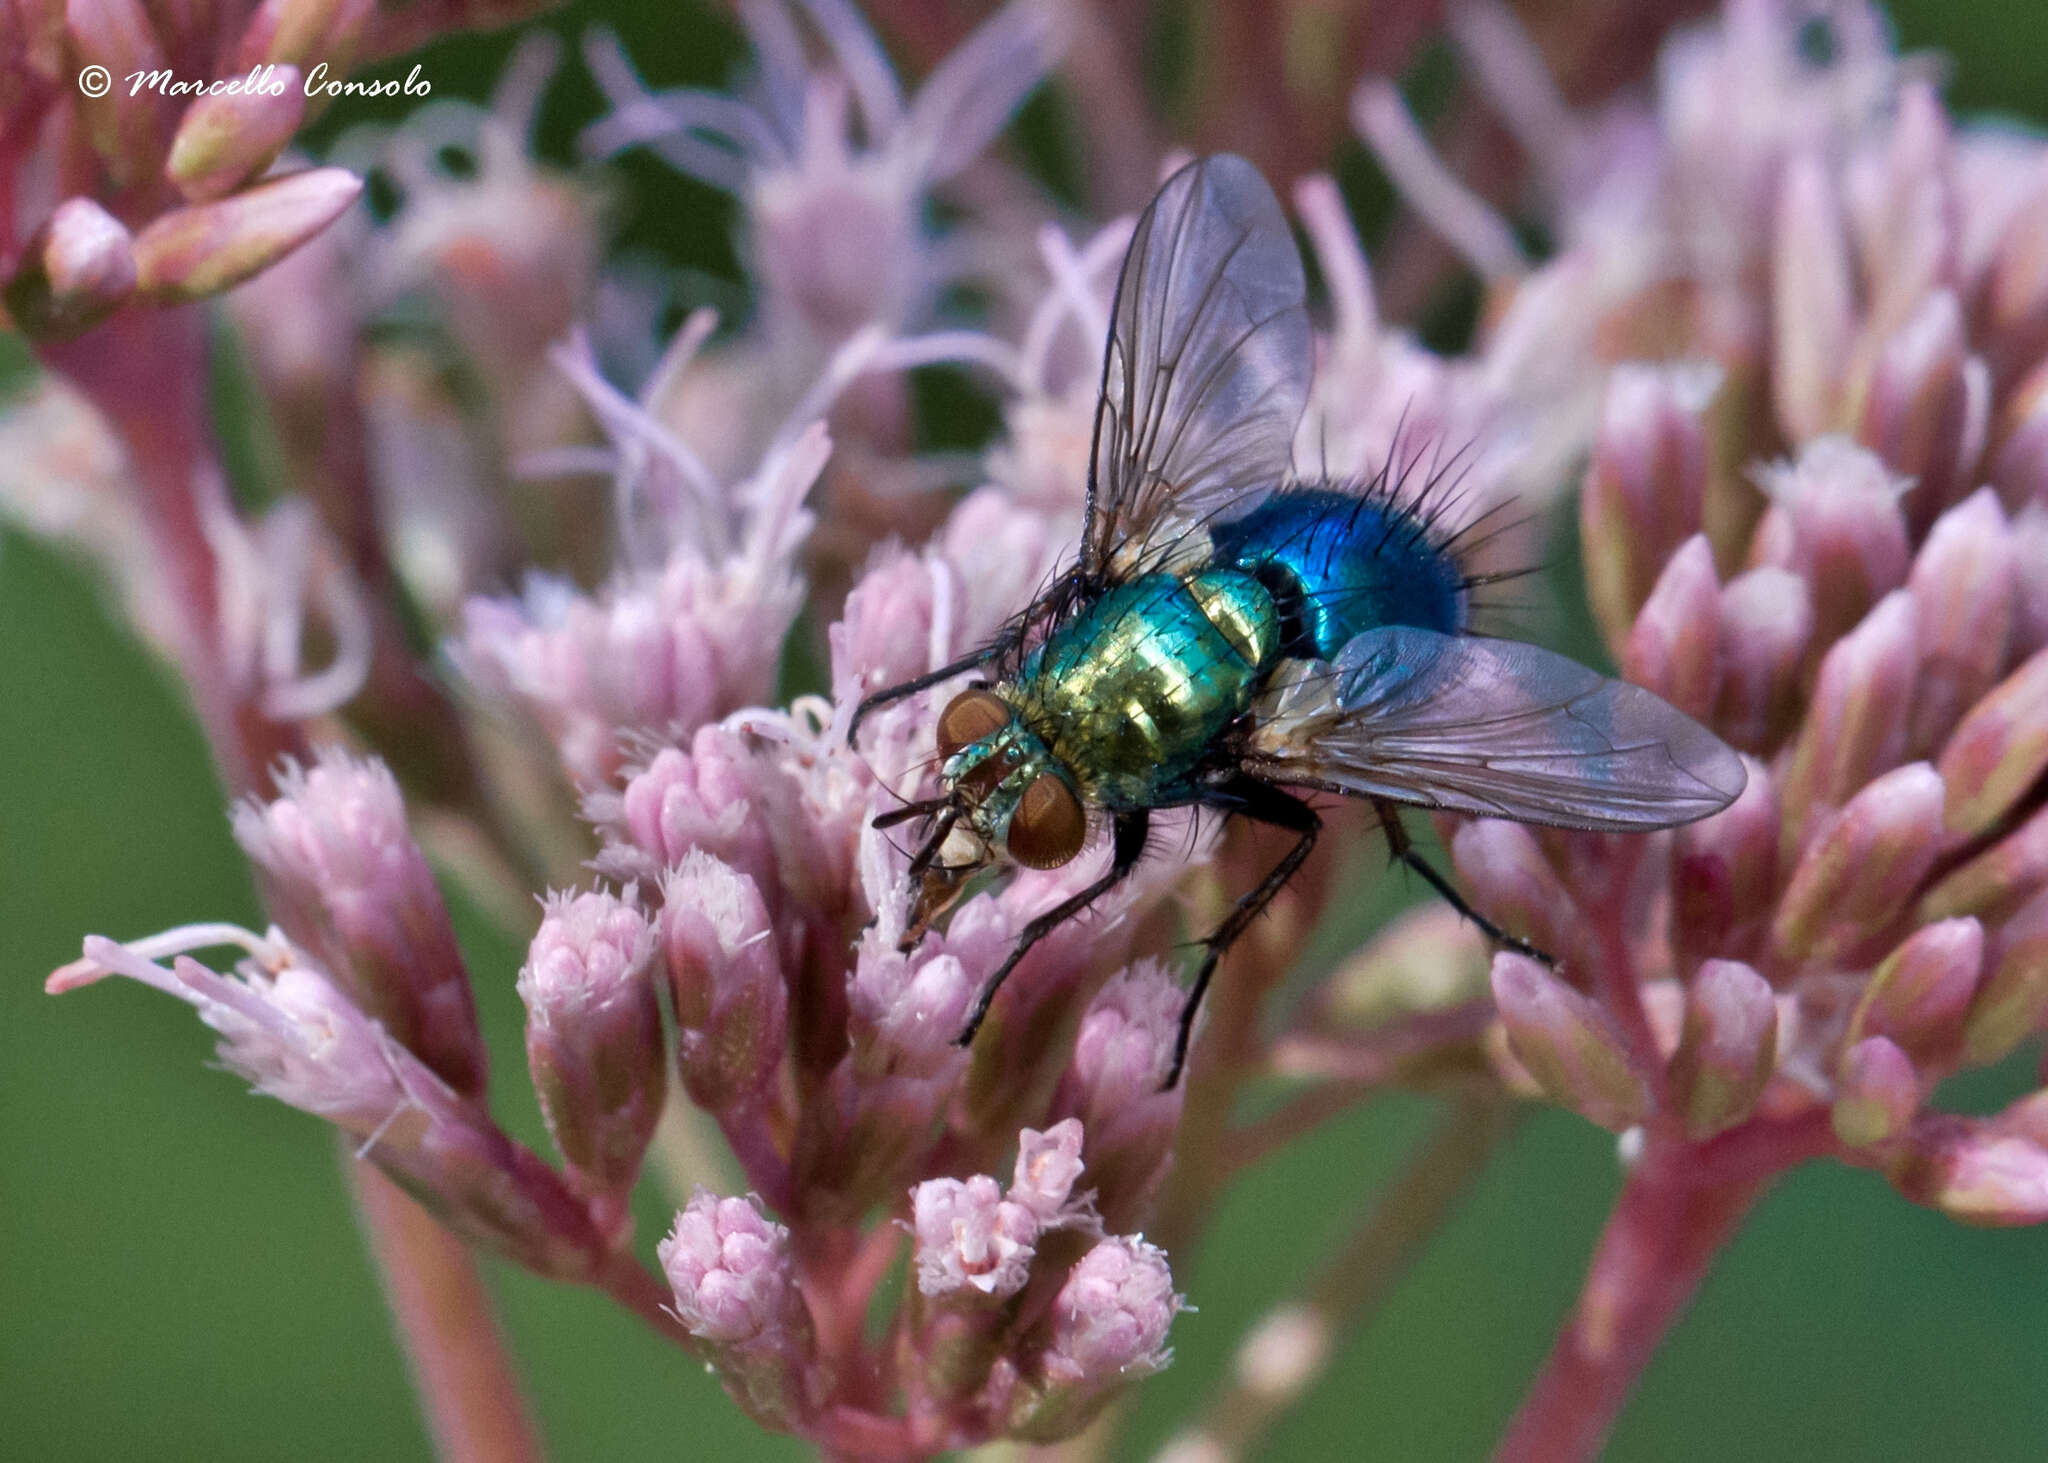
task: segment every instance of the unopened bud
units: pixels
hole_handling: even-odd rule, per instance
[[[2012,653],[2017,660],[2048,647],[2048,495],[2025,504],[2012,520],[2012,541],[2015,555],[2017,596]]]
[[[1911,705],[1911,749],[1924,754],[1939,747],[1967,710],[1992,687],[2006,664],[2017,610],[2017,562],[2007,520],[1994,491],[1983,488],[1939,517],[1919,552],[1909,579],[1923,650],[1921,672],[1910,702],[1901,696],[1897,705]]]
[[[1710,960],[1703,963],[1687,992],[1682,1037],[1671,1064],[1672,1086],[1684,1113],[1688,1132],[1695,1140],[1708,1137],[1748,1118],[1775,1068],[1777,1049],[1777,998],[1768,982],[1751,967],[1736,961]]]
[[[1904,506],[1911,527],[1921,532],[1952,503],[1966,471],[1974,470],[1988,427],[1989,382],[1973,389],[1966,376],[1986,368],[1969,357],[1961,309],[1951,290],[1934,289],[1883,348],[1874,373],[1858,433],[1859,439],[1877,451],[1890,466],[1916,482]]]
[[[1991,972],[1975,1000],[1965,1028],[1964,1057],[1970,1064],[1985,1065],[2000,1060],[2048,1020],[2048,891],[2035,896],[1997,932],[1990,958]]]
[[[1747,783],[1735,802],[1721,812],[1675,831],[1671,877],[1673,897],[1673,941],[1677,950],[1692,959],[1717,953],[1747,954],[1764,927],[1777,892],[1781,819],[1775,781],[1763,764],[1745,758]]]
[[[1773,925],[1773,936],[1780,949],[1795,959],[1837,960],[1868,944],[1896,921],[1940,849],[1943,779],[1924,762],[1894,770],[1866,786],[1845,807],[1825,833],[1811,841],[1791,876]]]
[[[1947,1215],[1962,1222],[1988,1226],[2034,1225],[2048,1220],[2048,1149],[2026,1138],[1977,1128],[1944,1144],[1932,1167],[1937,1180],[1930,1201]]]
[[[677,1025],[678,1065],[686,1089],[698,1104],[715,1111],[748,1101],[772,1079],[785,1045],[788,995],[769,916],[754,880],[703,852],[691,852],[667,878],[658,928]]]
[[[305,113],[305,96],[298,68],[288,65],[274,69],[265,80],[276,83],[201,97],[188,108],[173,139],[165,169],[166,177],[189,201],[202,202],[220,198],[270,167],[296,133]]]
[[[1512,1053],[1553,1100],[1610,1130],[1619,1131],[1641,1121],[1651,1109],[1648,1085],[1630,1062],[1620,1034],[1598,1006],[1563,983],[1537,961],[1505,951],[1494,958],[1492,988]]]
[[[1915,600],[1901,589],[1884,596],[1855,629],[1833,644],[1822,657],[1811,698],[1785,767],[1782,788],[1787,847],[1799,848],[1809,823],[1832,812],[1876,776],[1900,764],[1907,751],[1907,717],[1901,712],[1911,706],[1920,660],[1920,643]]]
[[[1650,690],[1694,718],[1705,722],[1713,713],[1719,685],[1719,601],[1721,588],[1708,539],[1695,534],[1668,559],[1628,631],[1621,659],[1627,679]]]
[[[1807,581],[1813,598],[1815,643],[1825,647],[1856,624],[1881,597],[1905,582],[1911,558],[1908,525],[1899,498],[1908,485],[1869,450],[1840,437],[1824,437],[1806,444],[1796,460],[1760,469],[1757,480],[1774,501],[1757,531],[1753,552],[1755,563],[1793,570]]]
[[[189,301],[224,291],[268,267],[322,231],[354,203],[363,181],[343,168],[325,167],[305,170],[261,182],[213,202],[194,204],[157,217],[135,240],[139,290],[159,304]]]
[[[2008,505],[2017,508],[2035,497],[2043,483],[2048,483],[2048,359],[2041,360],[2017,385],[2004,392],[1994,431],[1994,445],[1987,468],[1987,478]]]
[[[77,104],[87,141],[100,158],[111,181],[123,188],[141,184],[160,164],[166,108],[154,90],[121,84],[134,75],[168,70],[163,38],[143,0],[69,0],[62,6],[46,7],[67,33],[71,66],[98,65],[114,82],[97,96],[84,89],[82,76]],[[36,8],[21,13],[35,16]]]
[[[2012,832],[1941,880],[1921,902],[1920,917],[1932,920],[1967,914],[1996,919],[2048,885],[2048,808],[2043,808]]]
[[[1891,1140],[1904,1133],[1920,1103],[1919,1083],[1910,1058],[1898,1046],[1883,1036],[1868,1036],[1842,1055],[1831,1118],[1837,1137],[1849,1147],[1865,1147]]]
[[[1736,576],[1722,590],[1719,614],[1720,684],[1713,721],[1738,749],[1759,753],[1771,750],[1792,723],[1800,669],[1814,634],[1813,600],[1806,579],[1787,569],[1761,566]]]
[[[90,198],[73,198],[62,202],[26,247],[20,268],[0,293],[0,301],[20,330],[42,338],[66,338],[84,332],[132,297],[138,279],[132,239],[127,229]]]
[[[1772,274],[1774,339],[1772,382],[1777,419],[1787,438],[1794,441],[1811,440],[1838,428],[1840,383],[1854,328],[1854,283],[1847,235],[1833,181],[1823,161],[1804,151],[1787,161],[1780,179],[1774,229]]]
[[[1948,789],[1946,822],[1949,833],[1960,838],[1978,835],[2002,819],[2048,768],[2048,650],[2038,651],[1980,701],[1964,717],[1943,750],[1938,765]]]
[[[296,942],[316,954],[372,1016],[457,1090],[473,1097],[484,1090],[486,1059],[468,977],[443,900],[421,849],[410,834],[397,781],[382,761],[359,761],[340,750],[326,749],[309,770],[289,764],[277,779],[279,797],[268,803],[246,801],[233,811],[234,834],[258,869],[274,915]]]
[[[1888,956],[1873,973],[1851,1020],[1847,1040],[1852,1044],[1870,1034],[1889,1038],[1918,1061],[1945,1059],[1955,1049],[1982,971],[1985,941],[1981,924],[1973,918],[1943,920],[1919,929]]]
[[[614,1229],[626,1219],[626,1203],[660,1114],[666,1085],[660,1008],[650,972],[656,941],[646,918],[634,904],[605,893],[594,892],[552,899],[517,983],[528,1012],[526,1043],[531,1073],[545,1119],[579,1189],[602,1205],[601,1228]]]
[[[1453,862],[1462,880],[1473,893],[1476,907],[1503,929],[1526,938],[1542,950],[1575,967],[1595,959],[1587,933],[1590,925],[1527,826],[1500,820],[1480,819],[1459,826],[1451,841]]]
[[[1707,445],[1700,415],[1721,381],[1717,367],[1687,364],[1673,367],[1622,365],[1610,375],[1600,428],[1581,499],[1581,524],[1591,601],[1611,645],[1622,645],[1637,611],[1651,592],[1660,565],[1700,527],[1707,469]]]
[[[752,1198],[718,1198],[700,1188],[676,1218],[672,1231],[657,1247],[657,1256],[674,1294],[676,1315],[689,1332],[707,1345],[710,1362],[731,1392],[759,1417],[780,1421],[802,1402],[803,1375],[814,1349],[812,1325],[801,1294],[788,1228],[768,1220]]]

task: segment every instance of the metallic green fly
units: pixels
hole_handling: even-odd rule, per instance
[[[1287,222],[1265,180],[1242,158],[1215,155],[1169,177],[1139,219],[1119,276],[1105,356],[1080,552],[1072,568],[974,655],[866,698],[855,715],[975,669],[987,678],[953,698],[936,724],[943,793],[883,815],[878,827],[927,816],[933,827],[911,863],[924,888],[911,939],[975,871],[1005,862],[1049,870],[1080,854],[1093,819],[1109,821],[1112,859],[1101,877],[1029,923],[982,991],[960,1041],[970,1041],[1002,981],[1037,940],[1111,890],[1141,859],[1156,809],[1192,806],[1277,825],[1296,842],[1209,936],[1184,1008],[1168,1086],[1177,1080],[1200,999],[1221,957],[1308,857],[1323,823],[1301,793],[1337,793],[1371,800],[1399,857],[1497,941],[1529,949],[1480,918],[1407,841],[1397,803],[1583,830],[1648,831],[1692,822],[1727,807],[1746,782],[1742,761],[1710,732],[1654,695],[1534,646],[1468,632],[1470,578],[1429,508],[1388,473],[1364,487],[1305,482],[1292,473],[1292,445],[1307,397],[1313,351],[1302,266]]]

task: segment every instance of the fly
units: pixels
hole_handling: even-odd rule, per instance
[[[1191,805],[1275,825],[1296,842],[1209,936],[1184,1005],[1167,1087],[1178,1080],[1201,999],[1221,957],[1309,857],[1323,823],[1303,793],[1337,793],[1373,803],[1395,853],[1494,940],[1538,954],[1479,916],[1412,847],[1397,818],[1400,804],[1583,830],[1642,832],[1690,823],[1727,807],[1746,783],[1742,761],[1712,733],[1654,695],[1536,646],[1469,633],[1469,580],[1424,503],[1403,500],[1386,472],[1363,492],[1294,479],[1291,447],[1307,398],[1313,350],[1301,260],[1276,198],[1252,164],[1227,154],[1198,160],[1170,176],[1140,217],[1119,275],[1101,381],[1079,558],[1050,589],[971,656],[865,698],[854,716],[973,670],[985,678],[952,698],[936,723],[943,792],[877,818],[877,826],[933,819],[910,869],[923,886],[906,941],[914,939],[978,870],[1006,862],[1046,870],[1072,861],[1104,818],[1110,827],[1111,863],[1098,879],[1025,925],[1009,955],[985,983],[959,1041],[970,1042],[1003,981],[1035,943],[1127,878],[1146,850],[1154,811]]]

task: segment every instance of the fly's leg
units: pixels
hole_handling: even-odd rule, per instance
[[[1556,965],[1555,958],[1528,941],[1502,929],[1473,909],[1450,881],[1441,874],[1414,848],[1412,840],[1401,823],[1396,806],[1379,799],[1372,801],[1388,840],[1392,857],[1418,874],[1462,917],[1470,922],[1495,943],[1549,966]]]
[[[848,744],[852,746],[861,722],[870,712],[986,664],[1010,650],[1013,642],[1010,636],[1002,636],[990,644],[945,666],[870,694],[858,703],[848,725]]]
[[[956,1044],[970,1045],[1002,984],[1033,945],[1058,926],[1071,919],[1127,877],[1143,855],[1149,833],[1149,811],[1143,809],[1116,817],[1112,858],[1110,868],[1092,884],[1025,924],[1012,951],[984,984]]]
[[[1204,804],[1296,833],[1297,841],[1257,886],[1239,899],[1232,911],[1203,942],[1206,952],[1182,1007],[1171,1065],[1160,1090],[1170,1090],[1177,1082],[1184,1067],[1194,1023],[1207,988],[1223,955],[1278,894],[1311,853],[1323,826],[1321,816],[1307,803],[1276,786],[1241,776],[1217,789]]]

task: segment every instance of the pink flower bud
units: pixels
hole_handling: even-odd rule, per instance
[[[86,138],[105,165],[109,178],[119,187],[132,187],[145,181],[159,166],[168,111],[161,97],[147,88],[132,96],[126,79],[135,73],[167,69],[165,39],[141,0],[71,0],[56,12],[68,36],[69,65],[97,64],[112,76],[114,84],[98,97],[81,92],[78,101]]]
[[[1693,535],[1669,558],[1629,629],[1621,657],[1624,674],[1632,682],[1647,688],[1702,722],[1712,715],[1719,687],[1719,604],[1721,588],[1709,542],[1704,535]]]
[[[1905,583],[1910,560],[1907,522],[1899,501],[1906,484],[1869,450],[1838,437],[1826,437],[1807,443],[1794,463],[1779,463],[1759,471],[1759,481],[1774,503],[1757,532],[1755,562],[1790,569],[1807,580],[1813,599],[1815,640],[1821,647],[1829,644],[1859,621],[1880,597]]]
[[[1983,336],[1988,342],[1992,364],[2002,379],[2010,379],[2041,359],[2048,346],[2048,186],[2037,184],[2011,216],[1986,270],[1976,316]]]
[[[599,870],[618,878],[657,880],[663,871],[680,866],[693,851],[705,851],[753,879],[764,898],[781,886],[772,837],[755,805],[762,777],[757,760],[738,735],[720,724],[699,729],[687,753],[670,747],[660,750],[646,768],[629,776],[607,830],[623,836],[624,844],[609,847],[599,860]]]
[[[1999,1060],[2048,1020],[2048,892],[2038,893],[1998,930],[1989,956],[1990,973],[1977,996],[1965,1027],[1964,1056],[1970,1064],[1985,1065]]]
[[[486,1060],[467,973],[439,889],[406,824],[401,793],[388,767],[331,748],[322,750],[310,770],[289,764],[277,778],[278,797],[267,804],[250,799],[233,810],[234,835],[258,867],[270,906],[283,928],[341,979],[366,1010],[460,1092],[475,1096],[484,1088]]]
[[[1982,363],[1969,357],[1960,306],[1951,290],[1934,290],[1881,350],[1857,436],[1881,455],[1890,467],[1916,480],[1904,506],[1911,527],[1921,532],[1949,505],[1975,467],[1988,429],[1989,382],[1971,386],[1968,376],[1985,371]]]
[[[791,1392],[795,1373],[808,1359],[812,1344],[811,1322],[799,1289],[788,1229],[767,1219],[752,1198],[719,1198],[700,1188],[676,1217],[671,1233],[657,1245],[657,1256],[673,1291],[678,1319],[692,1335],[710,1344],[712,1363],[736,1391],[743,1390],[757,1406],[773,1396],[778,1383]]]
[[[1780,179],[1773,240],[1772,317],[1774,328],[1772,385],[1778,422],[1789,440],[1806,441],[1838,428],[1840,382],[1854,327],[1854,283],[1848,242],[1835,189],[1821,158],[1803,151],[1787,161]]]
[[[655,951],[654,933],[637,905],[600,891],[552,898],[517,983],[528,1013],[526,1042],[530,1068],[545,1119],[577,1185],[604,1205],[613,1223],[625,1219],[625,1205],[660,1114],[666,1083],[660,1009],[650,971]]]
[[[138,280],[130,232],[95,202],[86,198],[73,198],[61,203],[27,244],[19,269],[0,292],[0,301],[19,328],[37,337],[62,338],[80,334],[131,298]]]
[[[1650,594],[1660,566],[1700,527],[1707,469],[1707,442],[1700,415],[1720,383],[1718,369],[1708,366],[1659,367],[1624,364],[1610,375],[1600,428],[1581,499],[1581,523],[1590,598],[1611,645],[1623,644],[1637,611]]]
[[[1777,1011],[1775,994],[1767,981],[1748,965],[1728,960],[1708,960],[1695,975],[1687,993],[1682,1036],[1671,1063],[1672,1085],[1685,1116],[1688,1134],[1701,1140],[1747,1119],[1775,1068],[1777,1052]]]
[[[1734,746],[1759,753],[1773,748],[1791,724],[1799,674],[1815,628],[1813,600],[1806,579],[1784,568],[1760,567],[1735,576],[1722,590],[1719,613],[1720,686],[1713,721]]]
[[[1068,1384],[1107,1383],[1162,1370],[1171,1358],[1164,1344],[1170,1324],[1181,1307],[1164,1252],[1138,1238],[1114,1237],[1098,1242],[1073,1269],[1053,1302],[1051,1342],[1041,1363],[1048,1381]]]
[[[1080,1118],[1088,1135],[1090,1180],[1105,1224],[1117,1231],[1137,1226],[1170,1164],[1173,1139],[1186,1091],[1186,1083],[1162,1090],[1172,1057],[1186,992],[1161,964],[1149,960],[1135,963],[1103,986],[1083,1016],[1069,1067],[1057,1090],[1052,1110]]]
[[[1931,920],[1966,914],[1998,918],[2048,884],[2048,808],[2044,808],[1996,843],[1945,877],[1921,902],[1920,917]]]
[[[1459,875],[1473,893],[1475,906],[1507,931],[1521,936],[1573,968],[1596,958],[1586,934],[1590,924],[1545,856],[1534,834],[1524,825],[1482,818],[1461,825],[1451,839],[1453,861]]]
[[[266,85],[201,97],[187,108],[172,142],[164,173],[189,201],[200,202],[220,198],[265,170],[278,157],[298,129],[307,105],[299,68],[286,64],[266,74]]]
[[[1866,1147],[1891,1140],[1904,1133],[1920,1103],[1919,1083],[1909,1056],[1884,1036],[1870,1036],[1850,1048],[1842,1058],[1836,1084],[1836,1098],[1831,1115],[1836,1135],[1849,1147]]]
[[[1895,704],[1911,706],[1911,748],[1924,753],[1939,747],[1969,707],[1990,689],[2006,666],[2017,609],[2017,562],[2006,518],[1993,491],[1985,487],[1942,515],[1934,524],[1915,561],[1909,582],[1923,648],[1921,673],[1909,704],[1903,696]]]
[[[1019,1148],[1009,1198],[1026,1206],[1042,1223],[1052,1224],[1068,1210],[1075,1181],[1082,1172],[1083,1124],[1074,1118],[1067,1118],[1041,1132],[1024,1128],[1019,1135]]]
[[[1773,938],[1791,958],[1826,962],[1847,958],[1893,925],[1940,850],[1943,779],[1925,763],[1914,763],[1880,777],[1855,796],[1821,836],[1811,841],[1793,872],[1773,923]]]
[[[1946,823],[1949,833],[1962,837],[1976,836],[1997,823],[2048,769],[2048,649],[2035,653],[1969,711],[1950,738],[1937,763],[1948,789]]]
[[[221,292],[263,270],[323,230],[351,206],[361,190],[363,181],[343,168],[308,169],[270,179],[213,202],[195,204],[161,215],[137,236],[135,243],[139,290],[159,304],[186,301]]]
[[[2025,505],[2012,521],[2012,541],[2015,555],[2017,597],[2012,649],[2014,658],[2022,658],[2048,647],[2048,493]],[[2038,481],[2048,482],[2048,474]]]
[[[997,1180],[983,1174],[964,1181],[946,1178],[923,1181],[912,1190],[912,1228],[915,1239],[914,1261],[920,1293],[933,1298],[978,1294],[999,1299],[1016,1294],[1028,1280],[1041,1220],[1029,1204],[1003,1198]]]
[[[1684,956],[1695,958],[1715,953],[1747,954],[1768,920],[1778,889],[1780,814],[1775,781],[1763,764],[1746,759],[1747,783],[1735,802],[1721,812],[1675,831],[1671,872],[1674,948]]]
[[[754,880],[705,853],[693,851],[665,881],[658,929],[676,1018],[678,1066],[686,1088],[695,1102],[716,1112],[743,1103],[760,1093],[777,1071],[786,1043],[788,992],[769,916]]]
[[[1797,849],[1814,819],[1829,815],[1872,778],[1900,764],[1907,751],[1908,720],[1901,710],[1912,705],[1920,659],[1920,638],[1914,597],[1901,589],[1884,597],[1853,631],[1834,643],[1823,655],[1807,711],[1796,734],[1781,785],[1787,844]]]
[[[1852,1017],[1846,1040],[1852,1044],[1868,1035],[1885,1035],[1918,1061],[1943,1060],[1956,1049],[1984,964],[1984,934],[1977,919],[1948,919],[1920,928],[1895,950],[1876,968]]]
[[[2024,1137],[2000,1134],[1986,1129],[1973,1129],[1944,1143],[1929,1165],[1932,1181],[1929,1200],[1946,1214],[1965,1223],[1989,1226],[2034,1225],[2048,1220],[2048,1149]]]
[[[1645,1078],[1632,1066],[1619,1032],[1599,1006],[1561,982],[1537,961],[1505,951],[1495,956],[1491,977],[1494,996],[1513,1053],[1552,1100],[1609,1129],[1619,1131],[1640,1121],[1651,1111],[1651,1097]]]
[[[957,1040],[979,989],[979,981],[956,954],[926,945],[906,955],[871,939],[864,942],[848,990],[856,1046],[872,1044],[885,1061],[925,1073],[950,1065]]]

